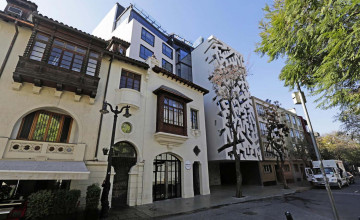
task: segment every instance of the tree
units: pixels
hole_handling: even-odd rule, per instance
[[[349,166],[355,165],[356,166],[360,166],[360,160],[359,162],[360,154],[360,145],[357,141],[352,139],[351,136],[343,132],[334,132],[317,138],[318,143],[319,147],[320,153],[323,159],[334,159],[341,160]]]
[[[235,196],[239,198],[242,197],[242,176],[240,168],[240,152],[238,152],[237,146],[245,141],[241,136],[239,120],[235,120],[242,117],[235,110],[238,106],[242,104],[241,99],[239,102],[240,97],[243,92],[241,87],[239,83],[243,80],[246,75],[246,71],[244,67],[237,65],[230,65],[226,66],[221,66],[217,67],[214,71],[209,77],[209,79],[212,84],[215,91],[216,97],[213,99],[219,103],[224,103],[229,107],[225,110],[218,113],[219,116],[226,118],[226,128],[220,129],[220,136],[223,135],[227,128],[230,132],[230,138],[228,138],[227,143],[222,146],[218,149],[218,153],[228,148],[232,148],[231,155],[235,158],[236,174],[236,194]]]
[[[280,121],[281,116],[281,112],[279,111],[280,105],[278,101],[275,101],[272,105],[271,103],[265,108],[266,130],[266,137],[267,141],[265,145],[265,151],[275,156],[277,165],[280,169],[282,181],[285,189],[289,188],[284,174],[284,170],[285,160],[287,156],[288,150],[285,144],[285,137],[287,137],[289,132],[289,128],[285,124]],[[280,164],[278,163],[280,159]]]
[[[319,95],[318,102],[320,101],[318,107],[328,108],[336,106],[348,108],[351,107],[359,113],[360,109],[359,105],[360,99],[360,26],[360,7],[359,0],[275,0],[272,6],[266,5],[264,9],[265,13],[265,17],[260,23],[261,35],[261,41],[258,45],[256,51],[264,55],[268,55],[271,61],[277,59],[281,56],[286,56],[286,63],[281,72],[279,78],[284,81],[286,86],[294,88],[298,83],[310,90],[312,95]]]
[[[346,134],[350,135],[351,139],[357,140],[359,143],[360,139],[360,115],[356,114],[355,111],[354,111],[350,109],[346,109],[348,110],[343,110],[341,113],[336,116],[337,118],[342,124],[341,128]]]
[[[310,152],[309,152],[313,146],[309,146],[309,144],[306,140],[306,139],[301,138],[298,143],[299,144],[294,145],[290,150],[289,148],[289,156],[293,159],[301,159],[305,165],[305,166],[310,167],[311,162],[310,162],[312,158],[311,157]]]

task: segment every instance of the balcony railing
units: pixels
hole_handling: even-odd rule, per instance
[[[85,151],[85,144],[71,144],[63,143],[45,142],[22,140],[9,140],[5,150],[3,158],[10,159],[24,159],[47,160],[61,160],[80,161],[84,161]]]

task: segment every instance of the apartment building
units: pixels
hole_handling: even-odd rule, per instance
[[[227,115],[228,107],[226,101],[216,103],[212,100],[216,95],[208,78],[215,68],[221,65],[235,65],[244,66],[244,60],[243,56],[229,45],[214,36],[213,36],[199,42],[198,46],[192,51],[193,71],[193,76],[194,82],[206,88],[210,88],[210,94],[204,97],[205,113],[207,137],[209,167],[210,185],[232,184],[236,184],[235,165],[234,159],[230,154],[233,149],[229,148],[219,153],[218,149],[232,139],[229,130],[226,130],[221,137],[219,131],[224,128],[227,121],[224,117],[219,117],[222,115]],[[234,106],[236,114],[234,118],[236,124],[241,124],[239,134],[245,141],[237,146],[241,159],[241,169],[243,177],[243,184],[261,184],[259,169],[259,163],[262,159],[262,155],[259,143],[255,116],[248,83],[246,79],[246,74],[236,89],[241,95],[238,100],[233,101],[237,103]]]
[[[126,56],[132,44],[115,36],[104,39],[96,37],[37,13],[37,4],[24,0],[9,0],[4,11],[0,11],[0,25],[1,47],[6,49],[0,53],[1,68],[0,83],[0,102],[4,103],[0,111],[0,183],[14,186],[19,196],[27,196],[36,190],[61,188],[68,189],[81,189],[83,206],[87,186],[93,183],[102,184],[106,174],[108,156],[105,149],[109,149],[113,123],[113,114],[101,115],[99,111],[103,106],[104,101],[109,102],[114,108],[129,105],[131,117],[127,118],[120,115],[116,125],[111,184],[109,199],[114,206],[146,204],[158,200],[182,197],[186,198],[199,194],[209,194],[205,121],[203,97],[209,91],[163,68],[159,59],[152,55],[143,61]]]
[[[288,182],[293,182],[302,181],[304,173],[305,162],[295,152],[298,148],[307,147],[308,145],[305,137],[301,119],[296,113],[295,109],[287,110],[281,107],[279,109],[281,117],[280,121],[285,124],[290,129],[288,137],[285,138],[285,144],[288,150],[287,155],[284,170],[285,168],[285,177]],[[265,116],[266,112],[266,108],[270,105],[270,103],[255,97],[251,97],[255,110],[256,118],[259,134],[259,141],[263,155],[263,161],[260,162],[260,172],[263,185],[272,185],[281,182],[281,177],[279,172],[278,174],[278,167],[276,163],[276,158],[271,152],[265,150],[266,142],[266,137],[267,133]]]
[[[161,62],[161,67],[189,81],[192,81],[192,65],[191,52],[193,49],[192,43],[175,34],[170,34],[162,28],[160,24],[154,19],[144,10],[135,5],[124,7],[117,2],[113,7],[92,32],[93,35],[103,38],[108,39],[114,36],[132,43],[127,52],[127,56],[139,60],[144,61],[149,57],[153,55]]]

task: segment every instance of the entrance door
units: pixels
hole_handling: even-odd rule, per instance
[[[136,164],[137,159],[136,158],[136,152],[133,146],[127,142],[118,142],[114,147],[112,162],[114,168],[116,173],[114,177],[112,195],[112,207],[119,207],[127,205],[127,198],[128,182],[129,176],[128,174],[132,166]]]
[[[156,157],[153,163],[153,200],[161,200],[173,198],[181,197],[181,161],[174,156],[170,154],[164,153],[166,154],[161,154]]]
[[[200,170],[199,163],[200,162],[194,162],[193,167],[193,183],[194,195],[200,195],[200,175],[199,168]]]

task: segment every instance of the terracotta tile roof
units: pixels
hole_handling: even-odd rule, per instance
[[[205,95],[206,94],[209,92],[208,90],[192,82],[182,78],[156,65],[156,66],[153,67],[152,70],[157,73],[162,73],[162,74],[172,78],[173,79],[180,82],[181,83],[201,92]]]
[[[51,23],[59,25],[65,28],[87,37],[88,37],[101,42],[105,44],[107,44],[107,41],[103,39],[90,34],[82,31],[78,29],[71,26],[67,25],[63,23],[48,17],[41,14],[34,13],[33,15],[34,19],[41,19]]]
[[[152,92],[155,94],[158,94],[162,92],[170,93],[171,94],[185,100],[187,103],[193,101],[193,100],[180,92],[172,88],[168,87],[164,85],[161,86]]]

